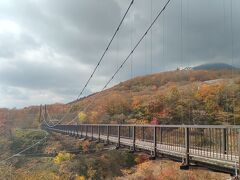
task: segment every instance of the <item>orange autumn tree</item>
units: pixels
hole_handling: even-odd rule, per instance
[[[129,99],[125,98],[124,98],[119,94],[113,94],[111,97],[110,95],[106,101],[105,108],[105,109],[107,113],[111,116],[115,115],[116,114],[121,114],[121,113],[125,114],[129,112],[131,108],[130,105]]]
[[[213,85],[203,84],[199,89],[196,94],[196,98],[203,103],[204,103],[205,109],[206,111],[210,113],[210,112],[214,112],[218,111],[220,107],[219,106],[218,102],[219,94],[223,91],[224,85],[222,84]]]

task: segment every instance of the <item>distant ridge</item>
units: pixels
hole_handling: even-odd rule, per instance
[[[207,63],[209,64],[204,64],[197,66],[193,67],[194,70],[224,70],[222,69],[228,70],[233,69],[237,69],[237,68],[231,65],[224,63]]]

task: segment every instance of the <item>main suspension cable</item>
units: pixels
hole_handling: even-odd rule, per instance
[[[170,2],[172,0],[168,0],[164,6],[161,10],[157,15],[148,28],[145,32],[141,37],[134,47],[122,63],[118,68],[113,75],[106,84],[103,88],[102,91],[105,90],[105,89],[110,83],[121,69],[122,69],[123,65],[127,62],[130,57],[134,52],[139,45],[151,29],[152,27],[155,23],[159,17],[163,12],[166,8]]]
[[[97,69],[100,65],[104,57],[109,49],[109,48],[111,45],[118,32],[119,31],[122,24],[134,2],[134,0],[132,0],[129,5],[120,22],[112,37],[109,42],[106,48],[98,62],[90,76],[83,88],[77,97],[78,98],[74,101],[78,101],[79,99],[82,95],[86,88],[90,82],[90,81],[95,73]],[[54,126],[61,123],[66,117],[69,114],[73,107],[73,105],[72,103],[69,109],[65,114],[57,123],[52,126]]]
[[[122,24],[130,9],[134,2],[134,0],[132,0],[127,9],[127,10],[124,15],[120,22],[120,23],[117,28],[112,37],[106,48],[97,64],[89,78],[86,83],[84,87],[80,93],[77,98],[78,101],[80,97],[88,85],[91,79],[95,73],[97,69],[102,61],[105,55],[109,49],[109,48],[118,32]]]
[[[96,93],[95,95],[100,93],[104,91],[110,83],[121,69],[125,63],[129,60],[130,56],[131,56],[142,41],[148,33],[152,27],[158,19],[159,17],[164,11],[170,2],[172,0],[168,0],[161,10],[159,12],[155,18],[145,32],[141,37],[134,47],[132,49],[128,55],[117,69],[113,75],[110,79],[105,85],[100,92]],[[84,108],[84,112],[85,111],[96,101],[96,97],[95,99],[94,97],[91,103],[89,103],[89,105]],[[75,119],[77,117],[76,115]]]
[[[141,37],[134,47],[133,47],[128,55],[123,61],[119,67],[117,69],[110,79],[109,79],[100,92],[96,93],[95,95],[100,93],[104,91],[110,83],[115,77],[118,73],[123,67],[124,64],[128,61],[130,57],[134,52],[142,41],[146,36],[153,26],[160,16],[165,10],[166,8],[169,4],[171,0],[168,0],[163,7],[159,12],[150,25],[145,32]],[[93,98],[93,100],[88,106],[84,108],[84,111],[90,107],[90,105],[94,103],[96,99],[97,98]],[[79,116],[77,115],[74,119],[75,119]],[[50,127],[54,127],[55,125],[54,126],[50,126]],[[59,125],[59,122],[58,123]]]

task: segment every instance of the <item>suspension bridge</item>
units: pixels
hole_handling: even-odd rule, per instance
[[[41,128],[46,131],[58,133],[82,139],[86,139],[95,140],[109,144],[115,144],[116,148],[127,147],[133,152],[138,151],[144,151],[150,154],[152,159],[159,157],[168,157],[182,162],[181,169],[188,169],[190,165],[194,164],[208,167],[212,169],[238,175],[240,171],[240,126],[234,125],[148,125],[126,124],[84,124],[70,125],[70,123],[66,124],[62,124],[71,111],[74,105],[74,102],[80,99],[99,66],[120,29],[123,22],[135,1],[132,0],[129,5],[107,46],[90,76],[77,98],[69,104],[70,107],[63,117],[56,122],[50,119],[47,123],[46,118],[50,116],[45,105],[45,112],[43,116],[42,108],[40,108],[40,114],[39,118],[42,123]],[[110,78],[99,93],[105,90],[129,59],[140,44],[148,34],[150,31],[152,36],[152,28],[158,19],[168,7],[171,0],[167,0],[165,4],[159,10],[155,18],[152,19],[152,12],[151,15],[151,23],[136,43],[131,49],[129,53]],[[17,154],[24,152],[33,147],[39,144],[43,140],[41,140],[30,147]],[[78,118],[78,115],[70,121],[73,122]],[[182,40],[182,25],[181,27],[181,42]],[[181,60],[183,57],[181,45]],[[182,17],[182,8],[181,10],[181,19]],[[87,105],[84,110],[88,109]],[[15,157],[14,155],[9,158]]]
[[[48,113],[45,106],[45,115],[39,117],[44,117],[42,127],[45,130],[71,136],[82,139],[96,140],[99,142],[103,141],[108,144],[115,144],[116,148],[127,147],[133,152],[138,151],[144,151],[151,154],[151,159],[155,159],[157,157],[168,157],[182,162],[181,169],[188,169],[191,164],[194,164],[208,167],[212,169],[230,173],[234,175],[238,176],[240,169],[240,126],[232,125],[157,125],[117,124],[80,124],[76,125],[64,124],[60,124],[64,118],[59,121],[58,123],[51,125],[46,121],[46,114]],[[132,55],[136,49],[149,32],[150,31],[152,39],[152,27],[165,10],[170,3],[170,0],[168,0],[164,6],[160,10],[156,17],[153,20],[151,11],[151,21],[150,25],[133,47],[131,42],[131,49],[129,54],[104,86],[100,93],[105,90],[110,83],[112,81]],[[84,87],[77,99],[81,96],[102,60],[104,56],[120,27],[124,19],[134,2],[132,0],[129,6],[111,40],[90,77]],[[182,22],[181,25],[181,60],[183,59],[182,40]],[[182,20],[182,2],[181,4],[181,22]],[[75,121],[78,117],[76,116],[70,123]],[[152,62],[152,55],[151,57],[151,64]],[[71,110],[72,105],[69,109]],[[84,110],[88,108],[87,106]]]

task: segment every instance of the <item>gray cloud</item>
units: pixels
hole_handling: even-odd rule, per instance
[[[130,1],[126,0],[119,1],[115,0],[74,0],[70,1],[64,0],[44,0],[40,1],[34,0],[19,1],[15,0],[1,0],[0,6],[0,99],[5,99],[0,102],[0,107],[21,107],[32,104],[60,102],[67,102],[75,98],[86,81],[101,55],[119,22]],[[231,38],[233,34],[233,60],[235,66],[240,66],[240,33],[240,26],[239,22],[240,12],[240,1],[233,0],[233,33],[231,35],[230,1],[224,0],[183,0],[182,39],[181,43],[181,27],[180,1],[171,1],[165,13],[159,19],[152,29],[152,41],[150,32],[120,73],[116,77],[111,85],[131,78],[130,68],[132,59],[133,76],[143,75],[151,73],[150,61],[152,53],[152,73],[170,69],[175,69],[179,66],[191,66],[208,62],[232,62],[232,45]],[[85,93],[85,95],[101,89],[117,67],[130,52],[131,44],[134,45],[149,25],[151,17],[150,1],[144,0],[137,0],[131,9],[119,33],[113,43],[103,62]],[[156,15],[166,1],[153,0],[152,18]],[[181,45],[182,43],[182,60],[181,57]]]

